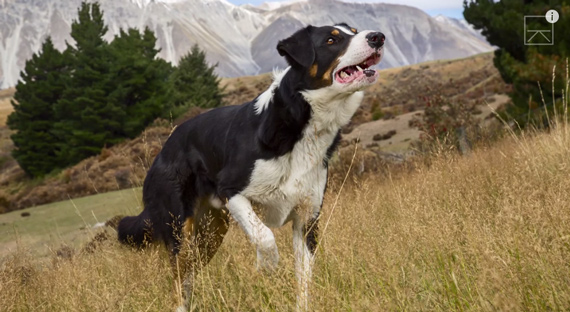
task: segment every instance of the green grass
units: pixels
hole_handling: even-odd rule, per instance
[[[92,226],[99,222],[104,222],[116,215],[139,214],[141,202],[141,188],[106,193],[34,207],[16,211],[5,214],[0,214],[0,257],[14,251],[19,245],[28,247],[35,255],[46,255],[51,248],[57,248],[62,245],[77,247],[86,242],[93,234]],[[29,217],[22,217],[21,213],[30,213]]]

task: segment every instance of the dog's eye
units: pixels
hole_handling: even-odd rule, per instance
[[[328,44],[330,45],[335,43],[336,41],[335,39],[331,37],[332,38],[328,38],[327,43]]]

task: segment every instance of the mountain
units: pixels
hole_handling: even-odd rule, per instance
[[[258,6],[257,8],[262,10],[269,11],[281,8],[282,7],[289,5],[296,2],[305,2],[308,0],[287,0],[289,1],[284,1],[276,2],[278,1],[272,2],[265,2]]]
[[[269,71],[275,66],[285,66],[284,60],[273,52],[278,40],[291,34],[300,26],[309,24],[318,25],[328,25],[340,22],[345,22],[361,30],[366,29],[381,30],[386,36],[386,53],[380,67],[385,68],[403,66],[431,60],[458,58],[489,51],[491,47],[485,40],[468,33],[456,27],[452,27],[440,22],[417,8],[406,6],[381,3],[348,3],[331,0],[312,0],[308,1],[299,1],[267,11],[262,14],[269,23],[252,42],[251,50],[254,58],[263,73]]]
[[[418,9],[407,6],[378,3],[346,3],[335,0],[312,0],[267,4],[258,7],[234,5],[224,0],[100,0],[109,30],[106,39],[111,41],[120,28],[135,27],[141,29],[147,26],[156,33],[161,51],[159,56],[175,64],[196,42],[207,53],[208,61],[213,64],[218,63],[217,72],[220,76],[231,77],[256,74],[269,71],[275,67],[285,65],[275,50],[276,43],[304,25],[322,25],[346,22],[360,29],[373,29],[383,31],[387,38],[385,59],[381,67],[396,67],[431,60],[463,57],[491,50],[491,46],[479,36],[456,27],[451,27]],[[66,42],[74,43],[69,35],[72,21],[76,16],[81,0],[0,0],[0,89],[15,85],[26,60],[40,48],[42,42],[48,35],[52,36],[55,46],[64,50]]]
[[[442,15],[438,15],[433,18],[446,27],[453,27],[464,33],[469,36],[470,35],[474,36],[478,38],[483,41],[486,40],[484,36],[470,24],[464,19],[459,19]]]

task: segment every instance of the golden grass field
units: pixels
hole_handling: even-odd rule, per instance
[[[508,135],[493,146],[479,147],[466,157],[443,153],[431,159],[429,166],[418,162],[407,171],[400,170],[391,175],[380,174],[351,179],[341,188],[342,177],[334,177],[326,195],[321,224],[321,243],[316,256],[310,309],[316,311],[569,311],[570,304],[570,126],[559,125],[547,133],[527,133],[520,136]],[[159,245],[139,252],[120,245],[114,239],[114,230],[108,230],[110,238],[84,248],[63,249],[56,255],[57,246],[46,256],[34,256],[34,250],[24,243],[0,262],[0,311],[172,311],[177,303],[172,291],[173,277],[166,252]],[[290,225],[275,231],[282,260],[274,276],[266,276],[255,271],[255,250],[238,227],[233,223],[224,243],[210,264],[199,273],[196,279],[193,305],[199,311],[292,311],[295,303],[295,285]],[[118,203],[117,210],[125,209],[125,203]],[[93,238],[99,232],[93,231],[87,235]]]
[[[12,112],[13,108],[10,101],[13,96],[14,96],[15,90],[14,88],[10,88],[8,89],[0,90],[0,126],[1,126],[5,125],[7,116]]]

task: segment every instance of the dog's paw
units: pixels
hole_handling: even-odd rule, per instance
[[[269,243],[264,244],[257,247],[257,270],[261,271],[265,273],[273,273],[277,268],[279,260],[279,255],[277,246],[274,239]]]
[[[175,311],[176,312],[187,312],[188,310],[186,306],[182,305],[180,306],[178,306]]]

